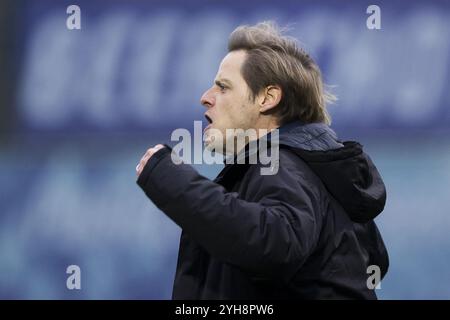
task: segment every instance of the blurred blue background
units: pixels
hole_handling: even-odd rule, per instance
[[[381,299],[450,299],[450,3],[446,1],[301,1],[104,1],[100,0],[58,1],[25,1],[1,0],[0,10],[0,299],[170,299],[176,263],[180,229],[151,203],[135,183],[135,166],[147,148],[161,142],[170,143],[170,133],[177,128],[193,129],[193,120],[204,120],[199,98],[212,82],[219,63],[225,54],[228,35],[236,26],[270,19],[291,27],[289,34],[297,38],[318,62],[328,83],[340,100],[329,109],[333,117],[333,127],[341,138],[359,140],[376,163],[387,185],[388,199],[385,212],[376,219],[390,253],[391,267],[377,294]],[[366,9],[371,3],[381,7],[381,30],[368,30]],[[81,290],[68,290],[66,269],[71,263],[81,267]],[[68,30],[66,9],[72,3],[81,7],[81,30]],[[219,172],[220,166],[199,165],[197,170],[212,179]]]

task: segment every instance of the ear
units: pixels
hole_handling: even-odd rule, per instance
[[[259,99],[259,106],[260,112],[266,112],[274,108],[278,105],[281,100],[282,96],[282,91],[280,87],[275,85],[271,85],[267,87],[261,92]]]

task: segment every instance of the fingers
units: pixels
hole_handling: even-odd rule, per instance
[[[153,149],[148,149],[147,151],[141,159],[138,165],[137,164],[136,171],[138,176],[140,175],[143,169],[153,153],[155,152],[151,151]]]
[[[136,166],[136,170],[137,176],[139,176],[144,168],[146,164],[153,154],[157,152],[159,150],[165,147],[161,144],[158,144],[153,147],[147,150],[146,152],[141,159],[138,165]]]
[[[140,175],[143,169],[153,153],[146,153],[141,159],[138,165],[137,174]]]

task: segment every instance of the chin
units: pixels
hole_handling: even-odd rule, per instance
[[[216,152],[220,154],[223,154],[223,139],[222,134],[219,129],[213,128],[209,128],[205,133],[203,138],[204,138],[203,142],[205,149],[211,152]]]
[[[207,151],[213,152],[213,151],[220,154],[224,154],[223,150],[224,148],[222,143],[219,143],[215,141],[206,140],[204,144],[205,147]]]

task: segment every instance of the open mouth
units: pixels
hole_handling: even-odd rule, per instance
[[[213,121],[212,120],[209,116],[205,114],[205,117],[208,123],[208,125],[204,128],[203,132],[206,132],[211,126]]]
[[[209,116],[205,114],[205,117],[209,124],[212,124],[213,121],[212,120]]]

